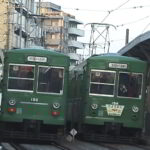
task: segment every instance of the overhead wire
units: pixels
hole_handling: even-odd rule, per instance
[[[119,6],[115,9],[111,10],[97,10],[95,9],[96,10],[92,9],[94,10],[90,9],[74,8],[63,8],[66,9],[70,9],[80,11],[87,11],[102,12],[107,12],[108,13],[104,18],[102,21],[103,22],[110,14],[111,13],[114,11],[119,10],[135,9],[141,9],[146,7],[150,7],[150,5],[143,5],[135,6],[131,7],[121,8],[122,6],[129,2],[129,0],[125,2]],[[125,23],[118,25],[116,25],[116,27],[120,27],[131,24],[138,22],[139,22],[146,19],[150,17],[150,16],[146,16],[146,17],[141,18],[137,20]],[[143,33],[144,31],[149,25],[148,23],[143,30]]]
[[[115,10],[114,8],[114,11],[119,9],[131,0],[127,0],[127,1],[118,6]]]
[[[117,10],[118,10],[123,6],[129,2],[131,0],[128,0],[126,1],[114,9],[110,11],[108,11],[108,14],[102,19],[101,23],[102,23],[109,17],[111,13]],[[110,41],[108,46],[110,47]],[[107,51],[108,53],[109,51],[109,47]],[[109,40],[110,40],[110,39],[109,38]],[[104,48],[104,50],[105,50],[105,49]]]
[[[123,6],[129,2],[131,0],[127,0],[127,1],[123,3],[114,9],[110,11],[108,11],[108,14],[102,19],[101,23],[102,23],[108,18],[111,13],[117,10],[118,10]]]
[[[144,32],[150,25],[150,23],[148,23],[144,28],[142,32],[143,34]]]
[[[62,9],[72,10],[81,11],[86,11],[93,12],[91,11],[96,12],[109,12],[106,10],[102,10],[94,9],[90,9],[76,8],[63,8],[62,6]]]
[[[62,9],[72,10],[81,11],[86,11],[93,12],[91,11],[96,12],[110,12],[113,10],[104,10],[94,9],[90,9],[76,8],[68,8],[62,7]],[[118,10],[122,10],[133,9],[141,9],[146,7],[150,7],[150,5],[139,5],[141,6],[136,6],[123,8],[119,8]]]
[[[101,12],[108,12],[113,10],[103,10],[95,9],[91,9],[77,8],[68,8],[62,7],[62,9],[67,9],[79,11],[88,11]],[[140,5],[138,6],[126,7],[126,8],[112,9],[115,10],[120,10],[133,9],[142,9],[140,8],[150,7],[150,5]],[[124,3],[124,5],[125,5],[125,4]],[[121,7],[122,7],[122,6],[121,5]]]
[[[150,16],[149,14],[148,16],[146,16],[137,20],[125,23],[118,25],[116,25],[117,28],[120,27],[131,24],[136,23],[149,18]]]
[[[121,10],[134,9],[141,9],[146,7],[150,7],[150,5],[139,5],[141,6],[136,6],[124,8],[120,9]]]
[[[66,9],[70,9],[80,11],[86,11],[101,12],[107,12],[108,13],[103,19],[101,22],[102,22],[107,19],[108,16],[113,12],[119,10],[135,9],[141,9],[146,7],[150,7],[150,5],[143,5],[135,6],[131,7],[121,8],[123,6],[131,0],[127,0],[127,1],[123,3],[116,8],[112,10],[98,10],[94,9],[96,10],[92,9],[88,9],[76,8],[63,8]],[[116,25],[116,27],[120,27],[131,24],[138,22],[139,22],[146,19],[150,17],[150,16],[146,16],[146,17],[141,18],[137,20],[125,23],[118,25]],[[150,24],[148,23],[143,30],[143,33],[146,29]]]
[[[102,10],[90,9],[74,8],[63,8],[66,9],[70,9],[78,11],[86,11],[93,12],[91,11],[96,12],[106,13],[107,11],[107,15],[102,19],[101,23],[103,23],[110,15],[111,14],[115,11],[125,10],[136,9],[142,9],[148,7],[150,7],[150,5],[142,5],[130,7],[122,8],[125,4],[126,4],[131,0],[128,0],[126,1],[114,9],[110,10]],[[140,18],[140,19],[125,23],[118,25],[116,25],[117,28],[120,27],[127,25],[136,23],[144,20],[149,18],[150,16],[146,16],[142,18]],[[144,28],[142,32],[144,32],[150,25],[150,23],[148,23]],[[124,39],[119,39],[121,40],[112,40],[109,42],[114,42],[121,41]]]

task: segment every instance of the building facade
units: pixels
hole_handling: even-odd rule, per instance
[[[79,42],[77,38],[79,37],[83,37],[84,35],[84,31],[78,28],[78,25],[83,23],[75,19],[75,16],[72,15],[64,12],[62,11],[60,6],[54,4],[49,2],[42,2],[40,3],[41,4],[37,3],[37,12],[39,12],[41,16],[43,16],[42,24],[43,36],[43,43],[44,47],[48,49],[51,48],[59,52],[62,52],[68,54],[70,57],[72,62],[70,63],[73,65],[75,65],[79,60],[80,59],[78,54],[77,53],[77,49],[83,49],[83,43]]]
[[[1,31],[0,36],[0,50],[6,50],[11,49],[24,48],[34,46],[42,46],[48,49],[53,49],[59,52],[61,52],[69,55],[71,59],[71,64],[75,65],[80,59],[80,57],[77,53],[77,49],[83,49],[83,43],[78,41],[78,37],[84,37],[84,31],[78,28],[78,24],[79,25],[83,23],[79,21],[73,15],[66,13],[61,10],[61,6],[48,2],[40,2],[35,3],[35,0],[0,0],[0,27]]]
[[[39,19],[38,19],[36,15],[34,15],[34,4],[35,4],[34,0],[1,0],[0,5],[0,27],[1,31],[0,36],[0,49],[3,50],[11,49],[22,48],[28,47],[32,45],[41,45],[40,41],[41,41],[40,37],[41,39],[40,25],[37,23]]]

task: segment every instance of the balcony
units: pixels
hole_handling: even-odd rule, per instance
[[[84,31],[80,29],[74,28],[69,28],[68,31],[69,34],[72,34],[82,37],[84,36]]]
[[[49,27],[45,27],[45,31],[48,33],[60,33],[61,31],[61,27],[58,27],[54,26],[56,27],[51,26]]]
[[[77,20],[73,18],[69,18],[69,22],[72,22],[76,24],[84,24],[82,22]]]
[[[40,6],[41,4],[41,8],[49,8],[53,10],[54,11],[61,11],[61,6],[55,4],[50,2],[41,2]],[[39,6],[39,2],[37,2],[38,7]]]
[[[17,24],[14,26],[14,30],[15,34],[20,35],[21,30],[23,32],[21,33],[23,38],[27,38],[28,34],[27,29],[26,31],[23,27],[21,28],[19,24]]]
[[[34,5],[33,4],[35,3],[31,3],[27,5],[27,4],[24,0],[24,2],[20,0],[16,0],[14,1],[15,7],[15,8],[20,14],[22,10],[22,14],[25,16],[27,16],[28,14],[32,15],[30,14],[34,13]],[[27,1],[31,2],[29,0]]]
[[[48,46],[53,45],[60,45],[60,41],[61,43],[60,39],[46,39],[45,44],[46,45]]]
[[[83,49],[84,48],[83,43],[77,41],[71,40],[69,40],[68,43],[68,47],[74,47],[78,49]]]

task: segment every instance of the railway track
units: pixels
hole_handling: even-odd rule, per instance
[[[150,146],[146,145],[137,145],[133,144],[129,145],[125,144],[121,144],[103,143],[92,143],[80,141],[76,141],[76,140],[72,143],[64,143],[54,142],[47,144],[49,145],[42,144],[44,145],[36,144],[26,144],[8,143],[2,143],[2,150],[150,150]]]
[[[64,146],[56,142],[54,142],[50,144],[62,150],[71,150],[71,148]]]
[[[150,146],[146,145],[132,145],[135,146],[144,150],[150,150]]]
[[[2,149],[7,150],[28,150],[26,148],[19,144],[11,143],[1,143],[2,147]]]
[[[102,147],[107,148],[110,150],[121,150],[119,148],[114,145],[110,144],[104,144],[100,143],[102,144],[97,144]]]
[[[114,144],[104,143],[101,143],[96,145],[100,145],[98,146],[106,148],[109,150],[150,150],[150,146],[140,145],[133,144],[133,145],[118,144]]]
[[[54,150],[52,149],[59,150],[72,150],[69,148],[64,146],[59,144],[60,143],[56,143],[52,142],[54,143],[50,143],[50,145],[39,145],[25,144],[10,143],[1,143],[2,147],[3,150],[32,150],[30,149],[35,150],[33,149],[38,150],[39,148],[39,150],[43,149],[52,150],[50,149]]]

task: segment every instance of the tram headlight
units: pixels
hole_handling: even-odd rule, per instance
[[[91,104],[91,108],[94,110],[96,110],[98,108],[98,104]]]
[[[56,102],[54,103],[53,104],[53,108],[56,109],[60,108],[60,104]]]
[[[138,107],[134,105],[132,107],[132,111],[136,113],[139,112],[139,107]]]
[[[8,103],[10,104],[8,105],[14,106],[16,104],[16,100],[14,99],[10,99]]]

